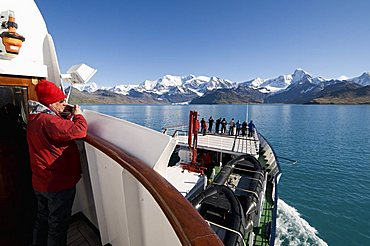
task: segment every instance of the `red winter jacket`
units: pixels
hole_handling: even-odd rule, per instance
[[[45,113],[29,114],[27,129],[27,138],[30,156],[30,163],[32,171],[32,182],[35,190],[41,192],[55,192],[74,187],[80,179],[81,169],[80,164],[79,151],[74,139],[82,138],[86,136],[87,132],[87,123],[85,119],[82,115],[75,115],[73,121],[64,119],[59,116]]]

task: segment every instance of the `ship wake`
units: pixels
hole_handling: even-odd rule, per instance
[[[301,217],[299,213],[295,208],[290,206],[279,198],[278,203],[277,220],[275,245],[279,246],[286,245],[292,246],[299,245],[308,245],[327,246],[328,244],[318,236],[317,230],[313,227],[305,220]]]

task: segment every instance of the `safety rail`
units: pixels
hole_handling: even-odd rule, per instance
[[[275,167],[276,172],[274,173],[270,173],[271,176],[275,178],[273,180],[274,184],[274,188],[275,186],[273,201],[274,203],[272,217],[272,229],[270,235],[270,240],[269,244],[270,246],[274,246],[275,245],[276,227],[277,209],[278,197],[278,186],[279,176],[281,175],[281,171],[280,164],[278,159],[276,159],[276,169]],[[273,148],[265,137],[260,133],[258,133],[258,135],[261,140],[262,149],[265,145],[268,145],[271,149],[272,153],[276,156],[277,156]]]
[[[239,232],[230,228],[226,227],[210,221],[208,220],[205,221],[210,224],[225,230],[229,231],[238,235],[242,240],[244,246],[246,246],[246,245],[243,235]]]
[[[256,134],[256,137],[236,136],[221,134],[208,134],[204,135],[202,134],[198,134],[197,143],[198,147],[230,152],[244,154],[258,155],[259,151],[259,140]],[[176,138],[179,144],[184,145],[188,145],[188,139],[187,132],[182,131],[178,131],[173,132],[172,137]]]
[[[165,134],[169,135],[174,137],[174,136],[180,132],[180,133],[187,134],[189,128],[188,125],[174,125],[172,126],[168,126],[162,127],[162,133]]]
[[[108,156],[137,179],[148,191],[153,197],[164,213],[179,239],[182,245],[223,245],[223,243],[206,222],[187,200],[169,183],[159,174],[140,160],[128,154],[123,150],[109,142],[99,137],[89,133],[84,140],[87,143],[101,151]]]

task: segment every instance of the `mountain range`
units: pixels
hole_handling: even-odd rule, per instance
[[[301,69],[296,69],[292,74],[279,76],[275,78],[267,79],[256,78],[252,80],[239,83],[213,76],[212,77],[191,75],[187,76],[180,76],[166,75],[156,80],[147,80],[137,85],[119,85],[112,87],[99,87],[96,83],[92,83],[80,85],[74,85],[74,89],[71,97],[71,103],[90,103],[133,104],[182,104],[186,103],[195,104],[257,103],[294,103],[305,104],[309,103],[314,104],[329,103],[349,103],[353,104],[362,103],[370,103],[370,72],[366,72],[356,78],[336,79],[327,80],[321,77],[313,77],[308,73]]]

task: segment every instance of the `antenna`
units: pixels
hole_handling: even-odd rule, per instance
[[[68,102],[73,85],[74,84],[83,84],[88,82],[95,73],[96,73],[97,69],[92,68],[85,64],[78,64],[80,65],[75,65],[70,68],[67,72],[67,74],[62,74],[61,77],[63,80],[68,82],[71,84],[70,89],[67,96],[67,102]]]

